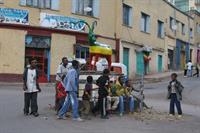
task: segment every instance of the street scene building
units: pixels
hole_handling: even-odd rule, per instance
[[[170,70],[180,70],[184,69],[186,63],[190,60],[195,64],[200,62],[199,39],[200,34],[199,29],[200,26],[199,13],[194,12],[194,15],[189,14],[182,11],[166,0],[135,0],[137,1],[129,0],[59,0],[1,0],[0,5],[0,57],[1,61],[0,68],[0,81],[20,81],[24,70],[30,57],[36,57],[38,62],[38,68],[40,72],[40,81],[45,82],[54,81],[56,69],[63,56],[81,58],[88,60],[89,56],[88,28],[80,21],[84,21],[90,24],[95,21],[98,22],[94,32],[98,41],[111,46],[112,50],[112,62],[119,62],[124,64],[127,68],[129,78],[133,79],[136,75],[158,73]],[[88,7],[90,10],[86,10]]]

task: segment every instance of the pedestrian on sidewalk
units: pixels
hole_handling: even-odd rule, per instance
[[[196,73],[192,75],[194,76],[198,75],[196,76],[199,77],[199,68],[200,68],[199,64],[196,64],[195,70],[196,68]]]
[[[103,74],[103,76],[101,76],[97,79],[96,83],[98,86],[99,87],[98,92],[99,97],[98,98],[98,103],[94,108],[92,111],[95,115],[96,113],[96,112],[100,110],[101,112],[101,118],[104,119],[109,119],[108,117],[108,113],[106,109],[107,105],[107,99],[108,93],[107,88],[110,81],[109,82],[109,77],[110,71],[108,69],[104,69]]]
[[[38,71],[36,68],[36,64],[37,62],[35,58],[31,58],[33,59],[30,59],[30,67],[25,69],[23,76],[23,80],[24,82],[23,86],[24,92],[24,114],[27,115],[29,114],[29,110],[30,104],[31,106],[31,111],[30,115],[31,114],[35,116],[35,117],[39,116],[38,111],[37,96],[38,92],[41,92],[41,90],[39,86],[38,79],[39,78]]]
[[[170,105],[169,114],[170,116],[174,116],[175,115],[175,111],[174,107],[176,104],[176,106],[178,113],[178,117],[182,117],[182,115],[181,102],[180,102],[182,99],[182,92],[184,88],[182,84],[177,79],[177,75],[178,74],[174,73],[171,75],[171,79],[173,79],[169,82],[168,89],[168,99],[170,99]]]
[[[56,89],[55,93],[56,91],[55,97],[55,111],[57,109],[56,106],[57,107],[59,103],[58,104],[59,100],[58,98],[57,100],[57,88],[58,84],[62,81],[62,77],[67,75],[67,71],[68,72],[70,68],[68,64],[68,60],[67,57],[63,57],[62,60],[62,61],[58,67],[57,70],[56,74],[56,78],[55,91]]]
[[[187,64],[187,75],[188,77],[192,77],[192,73],[193,65],[190,59]]]
[[[69,70],[64,80],[65,85],[65,89],[67,93],[67,95],[65,99],[65,101],[63,105],[58,114],[58,119],[66,119],[65,116],[66,113],[69,109],[70,103],[72,106],[73,115],[72,113],[73,120],[78,121],[84,121],[80,118],[78,110],[79,105],[78,102],[79,102],[78,99],[78,92],[79,76],[78,70],[79,68],[79,62],[75,60],[72,61],[72,66],[73,68]]]
[[[187,77],[187,68],[188,70],[187,64],[185,64],[184,69],[184,77]]]

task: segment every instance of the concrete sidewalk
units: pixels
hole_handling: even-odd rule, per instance
[[[177,73],[179,75],[183,75],[183,71],[170,71],[168,72],[164,72],[160,73],[152,74],[145,75],[144,80],[146,80],[144,81],[149,83],[154,82],[152,83],[157,82],[162,82],[160,81],[167,79],[168,77],[169,79],[172,73]]]
[[[183,73],[183,71],[168,71],[170,72],[166,72],[151,74],[145,75],[144,80],[145,83],[151,83],[160,82],[165,79],[171,77],[169,76],[173,73],[177,73],[178,75],[182,75]],[[24,84],[21,82],[0,82],[0,86],[9,86],[7,85],[12,86],[21,86]],[[55,83],[51,82],[52,83],[40,83],[40,86],[44,87],[45,85],[45,87],[54,86]],[[133,80],[135,81],[136,79],[136,81],[141,79],[141,77],[137,77]]]

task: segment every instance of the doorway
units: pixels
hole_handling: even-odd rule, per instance
[[[28,67],[28,60],[31,58],[35,58],[37,61],[37,67],[39,74],[39,82],[46,82],[50,81],[50,39],[51,41],[50,37],[37,36],[27,35],[26,37],[25,46],[26,44],[25,51],[25,66],[23,67]]]
[[[127,75],[129,75],[129,48],[123,48],[123,63],[127,68]]]
[[[158,72],[162,72],[163,68],[163,64],[162,66],[163,62],[162,55],[158,55]]]

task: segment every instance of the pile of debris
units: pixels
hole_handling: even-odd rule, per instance
[[[153,121],[151,120],[160,121],[178,121],[182,120],[186,118],[186,116],[183,117],[185,118],[181,117],[183,118],[179,118],[175,116],[172,116],[174,117],[167,115],[169,114],[165,112],[161,112],[156,110],[152,108],[148,108],[150,109],[145,109],[141,112],[138,112],[134,113],[133,117],[137,120],[144,121]]]

